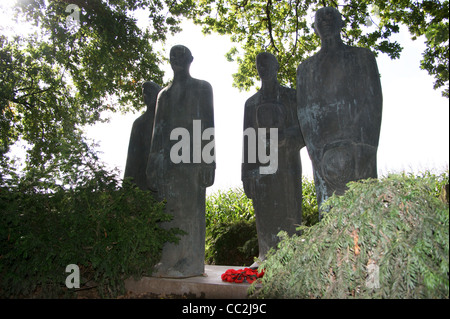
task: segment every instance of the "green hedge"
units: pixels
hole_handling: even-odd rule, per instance
[[[215,224],[222,223],[228,223],[245,220],[246,221],[250,221],[255,219],[252,200],[247,197],[241,188],[236,188],[225,191],[219,191],[207,197],[206,202],[206,228],[208,228]]]
[[[252,285],[250,292],[253,297],[268,298],[449,298],[449,205],[438,198],[443,184],[448,184],[448,171],[438,176],[428,173],[417,176],[402,174],[394,174],[379,180],[373,179],[349,183],[349,190],[342,196],[333,196],[325,204],[330,210],[320,222],[309,228],[303,227],[303,235],[288,237],[285,233],[277,251],[273,251],[261,267],[265,269],[261,290]]]
[[[252,264],[254,260],[254,257],[258,257],[258,250],[257,235],[255,221],[248,221],[242,220],[232,222],[215,224],[208,229],[208,235],[206,241],[205,263],[209,264],[241,266],[248,266]]]
[[[208,264],[250,266],[258,255],[258,248],[257,235],[254,210],[252,200],[247,197],[241,188],[231,189],[226,192],[220,191],[207,197],[206,204],[206,245],[205,262]],[[318,222],[318,209],[314,182],[303,177],[303,182],[302,190],[303,194],[302,209],[302,224],[306,226],[310,226]]]
[[[73,289],[68,290],[65,286],[65,279],[71,273],[65,273],[66,266],[70,264],[79,265],[81,274],[81,289],[89,284],[95,284],[101,296],[112,297],[124,292],[123,279],[132,276],[149,275],[160,258],[163,244],[168,241],[176,242],[181,233],[178,229],[165,230],[159,227],[158,222],[170,220],[171,217],[163,212],[164,203],[156,202],[151,194],[140,190],[127,181],[121,184],[112,175],[101,179],[96,179],[88,181],[74,189],[61,189],[47,193],[37,192],[33,189],[7,188],[0,189],[0,297],[7,298],[52,297],[73,297]]]
[[[255,219],[252,201],[248,199],[242,189],[231,189],[226,192],[220,191],[207,197],[206,202],[206,240],[205,263],[210,264],[244,266],[248,266],[252,264],[254,259],[258,254],[258,249]]]

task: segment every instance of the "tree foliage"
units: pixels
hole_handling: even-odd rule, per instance
[[[105,111],[125,111],[142,108],[141,83],[148,80],[163,84],[163,72],[160,68],[162,58],[153,45],[165,40],[167,35],[180,30],[177,16],[183,9],[182,5],[173,4],[169,7],[165,1],[140,0],[130,1],[122,0],[106,1],[73,0],[67,1],[19,0],[12,9],[17,23],[27,23],[31,30],[28,34],[7,33],[5,28],[0,36],[0,116],[0,152],[4,166],[8,162],[5,156],[12,145],[18,141],[28,142],[27,169],[39,167],[47,169],[51,162],[67,163],[67,156],[76,149],[87,146],[80,128],[100,120],[100,114]],[[133,12],[147,8],[149,25],[144,30],[139,28]],[[67,23],[71,10],[66,11],[69,4],[79,6],[79,27]]]
[[[247,90],[254,85],[257,74],[254,64],[256,55],[262,51],[272,52],[277,58],[280,64],[279,79],[282,84],[295,88],[296,67],[318,49],[320,42],[313,29],[314,13],[318,8],[325,6],[337,7],[342,14],[345,24],[342,33],[345,44],[368,47],[375,53],[386,53],[393,59],[398,58],[402,50],[401,44],[390,39],[392,35],[399,32],[401,24],[407,26],[414,40],[423,35],[426,39],[426,48],[420,66],[436,78],[435,88],[447,86],[443,94],[448,97],[448,36],[449,26],[448,22],[449,12],[448,1],[431,0],[418,2],[405,0],[389,1],[367,0],[363,1],[347,0],[342,1],[326,0],[307,1],[291,0],[286,1],[268,0],[203,0],[197,2],[197,6],[188,14],[196,23],[204,26],[204,32],[214,32],[231,35],[231,40],[241,45],[243,52],[236,47],[232,48],[226,56],[229,61],[237,61],[239,68],[234,77],[234,86]],[[370,24],[372,28],[366,28]]]

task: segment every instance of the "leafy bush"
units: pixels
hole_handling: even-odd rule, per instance
[[[241,188],[227,190],[227,192],[219,191],[207,197],[206,204],[206,228],[208,229],[212,224],[223,223],[246,220],[247,221],[254,220],[255,218],[252,200],[247,197]]]
[[[314,181],[313,180],[309,180],[303,176],[302,181],[302,224],[306,226],[311,226],[315,224],[319,221],[319,215],[317,199]]]
[[[70,274],[65,272],[66,265],[75,264],[80,267],[81,287],[94,281],[101,296],[113,296],[124,292],[124,278],[151,274],[153,266],[159,261],[163,244],[168,241],[175,243],[182,232],[176,229],[166,230],[159,227],[158,222],[170,220],[172,218],[163,212],[164,203],[156,202],[150,193],[141,191],[126,180],[121,186],[116,178],[103,172],[102,176],[87,181],[73,189],[62,189],[45,193],[21,186],[0,189],[0,296],[8,298],[27,297],[54,297],[71,296],[72,290],[68,291],[65,286],[65,278]]]
[[[207,197],[206,204],[206,242],[205,261],[207,264],[238,265],[240,266],[252,264],[254,257],[258,255],[258,249],[255,219],[252,201],[245,194],[242,189],[232,189],[227,192],[220,191]]]
[[[343,196],[334,196],[324,203],[330,210],[324,216],[323,220],[311,227],[303,227],[303,235],[288,237],[285,233],[277,251],[271,253],[261,267],[265,269],[265,274],[262,280],[262,288],[257,291],[253,285],[250,290],[253,297],[274,298],[449,298],[449,206],[437,198],[442,185],[448,183],[448,172],[438,176],[426,173],[421,176],[393,175],[378,180],[372,179],[350,183],[348,191]]]
[[[243,266],[252,264],[256,256],[258,256],[258,245],[254,210],[252,200],[247,197],[242,189],[232,189],[226,192],[221,191],[209,196],[206,201],[206,248],[205,261],[207,264],[238,265]],[[314,182],[303,178],[302,185],[303,198],[302,205],[303,225],[310,226],[318,222],[318,208]]]
[[[213,225],[209,228],[208,233],[205,258],[206,258],[205,262],[208,264],[246,266],[253,264],[254,257],[258,255],[258,250],[257,235],[255,221],[248,221],[243,220],[239,221],[220,223]]]

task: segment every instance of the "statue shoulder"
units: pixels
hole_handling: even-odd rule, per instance
[[[133,127],[137,127],[141,125],[141,124],[146,122],[148,115],[149,112],[146,111],[146,112],[142,114],[134,120],[133,125]]]
[[[302,62],[299,65],[297,69],[297,74],[299,74],[307,71],[312,69],[314,65],[318,58],[317,54],[314,55],[306,59]]]
[[[351,47],[351,48],[360,52],[362,53],[360,54],[364,54],[370,56],[375,56],[373,52],[369,49],[364,47],[358,47],[355,46]]]
[[[364,59],[371,60],[375,60],[375,55],[370,49],[362,47],[350,46],[346,46],[346,50],[349,52],[351,52],[355,55]]]
[[[169,86],[167,86],[160,90],[158,94],[157,100],[164,96],[166,96],[168,92],[169,87],[170,89],[170,84]]]
[[[260,94],[261,93],[257,92],[247,99],[245,103],[245,108],[248,108],[256,105],[260,99]]]
[[[284,86],[280,86],[280,89],[282,93],[288,95],[288,96],[292,95],[295,96],[296,94],[296,89],[295,89],[288,87]]]
[[[212,87],[210,83],[207,81],[194,78],[192,78],[192,82],[196,88],[197,88],[204,91],[212,91]]]
[[[374,54],[370,49],[361,47],[351,47],[352,54],[353,58],[352,60],[354,61],[358,61],[357,63],[369,74],[375,78],[379,81],[379,74],[378,67],[375,54]]]

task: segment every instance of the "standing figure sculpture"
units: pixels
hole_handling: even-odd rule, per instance
[[[297,72],[297,115],[309,155],[312,162],[319,209],[321,203],[334,193],[340,195],[344,193],[348,182],[377,176],[377,151],[380,132],[382,109],[382,95],[379,72],[374,54],[369,49],[348,46],[343,43],[340,34],[344,24],[338,9],[326,7],[316,11],[314,28],[321,40],[321,48],[319,52],[299,65]]]
[[[180,238],[178,244],[168,243],[164,245],[160,262],[155,268],[153,275],[160,277],[186,277],[202,275],[204,271],[205,239],[206,226],[205,217],[205,189],[213,184],[215,173],[215,155],[205,154],[205,143],[208,139],[212,140],[206,145],[213,146],[210,150],[214,150],[214,132],[213,95],[211,86],[208,82],[192,78],[188,72],[193,59],[190,49],[181,45],[175,45],[170,52],[170,64],[175,74],[172,83],[162,89],[158,96],[152,141],[148,164],[147,177],[150,188],[157,191],[158,198],[166,200],[166,213],[173,215],[173,220],[162,225],[166,228],[179,228],[187,233]],[[181,141],[176,140],[181,136]]]
[[[134,121],[131,132],[130,137],[127,158],[124,175],[124,178],[131,177],[133,182],[142,190],[148,190],[146,174],[147,165],[153,129],[156,101],[158,94],[161,89],[160,86],[153,82],[148,81],[143,83],[142,90],[145,104],[147,105],[146,111]]]
[[[259,251],[259,259],[263,261],[269,249],[276,246],[279,240],[277,234],[282,230],[286,231],[291,235],[295,233],[297,228],[301,223],[302,194],[301,183],[302,173],[301,169],[300,150],[304,145],[303,140],[296,116],[296,90],[280,86],[277,80],[277,74],[279,66],[276,57],[269,53],[264,52],[259,54],[256,58],[257,69],[263,85],[260,90],[246,101],[244,115],[244,132],[242,173],[241,177],[246,195],[253,200],[256,221]],[[266,137],[267,130],[270,134],[270,139]],[[255,262],[251,267],[256,267],[259,262]],[[269,159],[265,158],[269,150]]]

